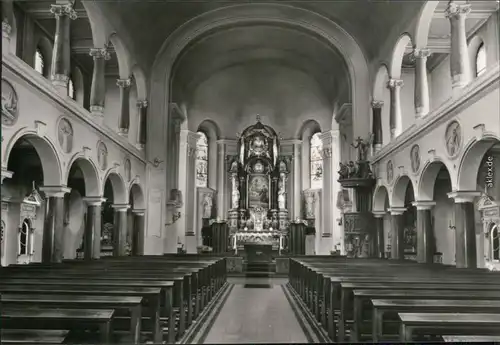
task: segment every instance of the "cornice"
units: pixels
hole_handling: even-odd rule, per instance
[[[78,104],[66,97],[61,95],[50,82],[50,81],[41,75],[19,58],[10,53],[2,55],[2,66],[6,68],[18,77],[26,82],[59,106],[63,108],[68,116],[74,116],[88,125],[141,162],[146,165],[146,161],[143,153],[125,139],[111,129],[102,124],[95,122],[90,113]]]
[[[485,74],[470,83],[461,93],[458,97],[451,97],[437,109],[420,119],[403,133],[383,148],[375,155],[371,158],[371,164],[375,164],[390,155],[396,154],[405,148],[410,144],[419,139],[434,129],[438,125],[448,120],[475,101],[477,96],[486,94],[499,87],[500,73],[500,65],[497,63],[494,67],[486,71]]]

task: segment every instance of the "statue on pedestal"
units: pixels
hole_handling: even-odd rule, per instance
[[[371,133],[370,136],[368,140],[365,140],[358,136],[359,137],[355,140],[357,144],[355,145],[351,144],[351,146],[357,149],[357,161],[359,162],[363,162],[367,160],[368,150],[373,139],[373,135]]]
[[[212,196],[209,194],[205,194],[203,202],[203,218],[210,218],[212,213]]]
[[[237,209],[239,208],[239,204],[240,194],[238,190],[236,189],[234,189],[232,193],[232,207],[233,209]]]

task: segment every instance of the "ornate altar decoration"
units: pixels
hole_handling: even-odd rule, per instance
[[[289,224],[288,211],[286,203],[287,197],[286,184],[289,171],[289,163],[285,157],[279,157],[279,141],[278,136],[272,128],[259,122],[261,117],[257,116],[257,123],[247,128],[239,135],[238,154],[230,160],[229,172],[232,187],[231,198],[231,208],[228,215],[228,223],[231,235],[231,242],[234,249],[245,244],[271,244],[274,249],[283,249],[283,237],[287,234]]]
[[[355,200],[357,212],[348,212],[344,213],[345,247],[348,256],[355,257],[363,257],[371,255],[370,249],[375,238],[374,233],[373,221],[373,216],[371,212],[371,206],[372,190],[376,180],[370,168],[370,163],[367,158],[373,135],[370,135],[369,139],[356,138],[356,145],[352,145],[357,151],[357,158],[355,162],[351,161],[345,163],[340,163],[340,168],[338,172],[339,177],[338,182],[345,188],[351,188],[355,190]]]
[[[481,214],[481,218],[483,225],[482,238],[484,238],[484,263],[486,268],[493,271],[500,271],[500,205],[489,196],[485,195],[478,201],[478,209]]]

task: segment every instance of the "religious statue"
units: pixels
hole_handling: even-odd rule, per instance
[[[348,172],[348,176],[349,178],[358,177],[358,168],[354,163],[353,161],[350,161],[347,166]]]
[[[286,164],[284,160],[281,160],[280,164],[279,165],[279,170],[282,174],[283,173],[287,172],[287,168]]]
[[[73,139],[73,129],[69,121],[68,120],[63,118],[59,121],[58,132],[58,141],[60,145],[60,146],[65,153],[69,153],[72,151]]]
[[[344,164],[340,162],[339,165],[339,169],[338,173],[339,175],[339,179],[343,179],[348,178],[349,171],[347,165]]]
[[[1,87],[2,93],[2,103],[1,101],[2,109],[2,125],[12,125],[16,121],[18,114],[18,100],[17,95],[13,87],[10,83],[3,79],[2,78],[2,83]]]
[[[278,205],[279,209],[286,209],[286,202],[285,193],[281,188],[278,195]]]
[[[210,194],[206,194],[204,195],[203,206],[203,218],[210,218],[212,213],[212,197]]]
[[[239,204],[240,194],[238,190],[236,188],[232,193],[232,207],[233,209],[237,209],[239,208]]]
[[[373,138],[373,137],[372,133],[367,141],[358,136],[359,137],[355,140],[357,144],[355,145],[351,144],[351,146],[357,149],[357,161],[358,161],[362,162],[367,160],[368,150],[370,145]]]
[[[449,124],[447,128],[445,133],[446,147],[447,151],[450,156],[455,156],[460,148],[462,139],[461,136],[460,125],[458,122],[454,121],[453,122]]]
[[[313,193],[306,193],[305,198],[306,219],[307,218],[314,218],[314,211],[315,197]]]
[[[237,173],[238,171],[238,163],[236,159],[235,158],[231,164],[230,171],[232,173]]]
[[[106,170],[107,166],[107,157],[108,153],[106,145],[102,142],[99,142],[98,147],[98,155],[97,159],[98,159],[99,166],[101,169],[102,170]]]
[[[131,162],[129,158],[125,159],[124,166],[125,178],[127,182],[130,182],[131,178]]]
[[[414,145],[411,150],[410,152],[411,164],[412,171],[415,173],[419,170],[420,164],[420,158],[419,147],[418,145]]]

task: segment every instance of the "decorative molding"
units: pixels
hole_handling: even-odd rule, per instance
[[[387,83],[387,87],[390,88],[402,87],[404,84],[403,80],[399,79],[395,79],[391,78]]]
[[[95,59],[99,59],[103,58],[106,60],[110,60],[111,58],[110,52],[108,51],[107,47],[103,47],[105,48],[90,48],[89,55],[93,57]]]
[[[51,82],[37,72],[30,66],[20,59],[12,54],[7,54],[2,56],[2,65],[16,76],[34,88],[40,93],[48,97],[55,106],[61,107],[67,116],[74,116],[97,132],[98,135],[106,137],[121,149],[127,152],[143,164],[146,164],[144,153],[140,151],[124,138],[120,136],[112,129],[103,124],[96,121],[94,116],[80,105],[58,91]]]
[[[78,16],[76,12],[73,8],[73,4],[71,3],[67,3],[69,4],[59,5],[51,5],[50,12],[56,16],[57,17],[63,16],[67,16],[71,19],[74,20],[78,18]]]
[[[117,79],[116,84],[118,87],[123,88],[128,88],[132,85],[132,81],[131,78],[126,78],[128,79]]]
[[[374,108],[379,109],[383,107],[384,103],[383,101],[377,100],[373,100],[371,103],[371,107]]]
[[[498,62],[495,66],[489,69],[482,75],[474,80],[467,86],[466,86],[457,97],[452,97],[445,102],[438,108],[431,112],[426,116],[420,119],[420,121],[406,130],[384,147],[372,157],[371,163],[375,164],[385,158],[405,149],[408,145],[413,143],[421,138],[441,124],[454,116],[459,112],[471,104],[476,101],[477,97],[498,88],[500,77],[500,65]]]
[[[446,18],[450,18],[452,19],[456,18],[461,15],[466,15],[470,13],[471,11],[471,5],[469,4],[458,4],[452,1],[450,1],[445,11],[445,14]]]

